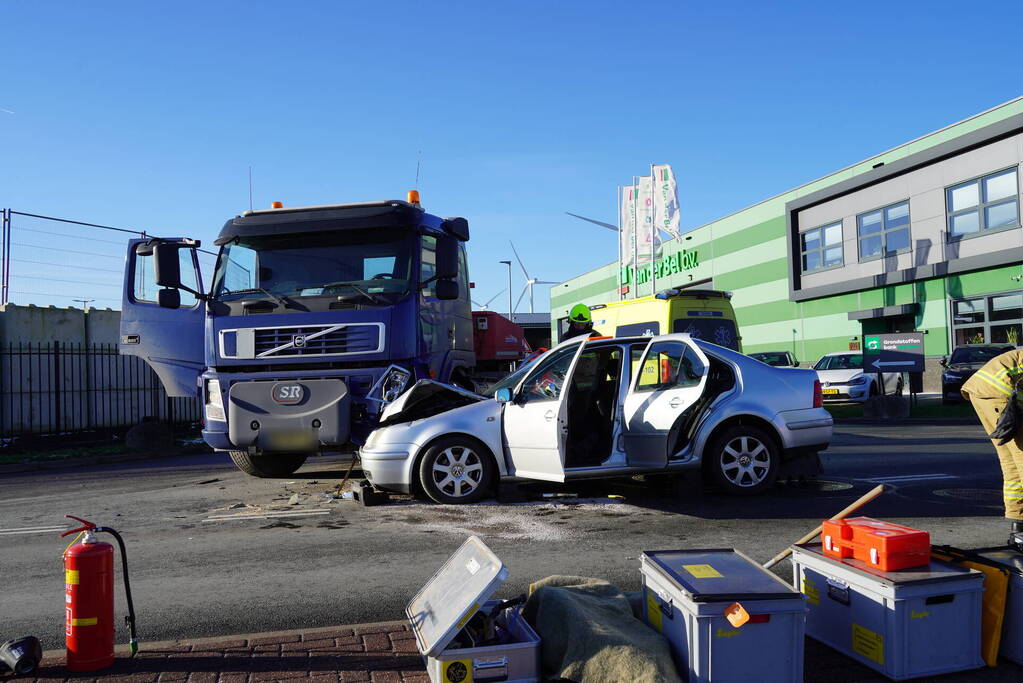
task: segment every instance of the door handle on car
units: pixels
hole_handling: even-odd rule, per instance
[[[552,410],[548,410],[544,415],[544,417],[548,422],[553,420],[555,416],[553,411]]]
[[[681,404],[682,403],[680,398],[677,397],[673,398],[669,401],[669,406],[673,409],[677,409]]]

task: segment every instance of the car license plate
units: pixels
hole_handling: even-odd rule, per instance
[[[835,389],[823,389],[822,392],[825,395],[834,395],[839,393],[839,390]]]

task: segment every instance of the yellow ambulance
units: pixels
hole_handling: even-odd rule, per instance
[[[741,341],[729,292],[704,289],[676,289],[663,290],[654,296],[590,306],[594,332],[601,335],[612,336],[654,335],[683,332],[702,340],[737,351],[742,352]],[[563,328],[567,326],[567,317],[563,323]]]

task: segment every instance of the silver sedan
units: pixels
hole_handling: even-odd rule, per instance
[[[738,353],[679,333],[653,337],[573,338],[555,347],[495,385],[486,397],[423,379],[383,410],[380,424],[360,451],[365,476],[377,487],[405,492],[420,492],[441,503],[474,503],[493,490],[499,478],[556,481],[593,477],[618,477],[641,473],[698,471],[728,492],[741,495],[762,492],[786,471],[818,473],[818,452],[826,448],[832,435],[832,419],[822,406],[821,389],[814,370],[771,367]]]

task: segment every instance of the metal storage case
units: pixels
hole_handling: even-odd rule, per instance
[[[972,551],[990,562],[1008,570],[1009,577],[999,653],[1002,657],[1023,665],[1023,554],[1008,548],[992,548]]]
[[[937,560],[918,568],[885,573],[853,558],[840,561],[824,556],[820,543],[792,546],[793,581],[807,597],[808,610],[806,629],[808,635],[895,680],[980,668],[984,665],[981,655],[981,609],[983,573]]]
[[[522,616],[518,607],[508,611],[507,629],[514,636],[515,642],[482,647],[449,649],[453,640],[478,610],[488,610],[501,602],[488,599],[507,578],[508,572],[499,558],[477,537],[471,535],[433,576],[405,608],[419,648],[424,657],[428,674],[433,683],[485,683],[489,681],[506,681],[512,683],[531,683],[539,680],[539,637]]]
[[[711,681],[748,681],[789,683],[803,680],[803,653],[805,612],[804,597],[784,582],[737,551],[730,549],[647,551],[641,555],[645,621],[667,638],[680,673],[687,672],[691,683]],[[726,608],[738,601],[750,615],[750,621],[740,627],[733,626],[725,616]]]

